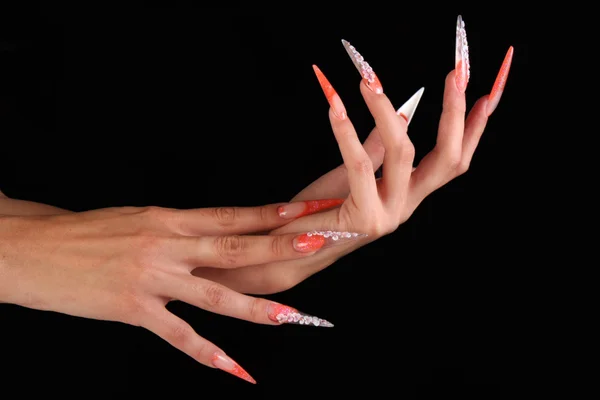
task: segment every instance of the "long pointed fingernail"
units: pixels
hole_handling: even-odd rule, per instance
[[[424,87],[422,87],[407,101],[397,110],[397,114],[403,117],[407,122],[409,125],[418,105],[422,96],[424,92]]]
[[[460,14],[457,19],[455,51],[455,79],[458,90],[462,93],[464,93],[466,89],[470,76],[470,69],[469,54],[467,38],[465,27],[465,24]]]
[[[365,61],[363,56],[347,41],[342,39],[342,43],[347,52],[355,66],[361,75],[367,87],[377,94],[383,93],[383,89],[380,81],[370,65]]]
[[[278,207],[277,211],[280,217],[287,219],[299,218],[308,215],[339,206],[344,202],[344,199],[326,199],[322,200],[318,200],[294,202]]]
[[[218,351],[213,354],[212,363],[215,367],[231,374],[251,383],[256,384],[256,380],[249,375],[240,365],[224,353],[222,351]]]
[[[271,303],[268,308],[268,316],[271,321],[283,324],[292,324],[322,327],[334,327],[334,325],[328,321],[320,318],[303,313],[294,308],[277,303]]]
[[[498,105],[504,90],[510,69],[512,61],[513,55],[514,50],[512,46],[508,49],[500,70],[498,74],[491,92],[489,96],[488,101],[486,108],[486,112],[488,117],[494,112]]]
[[[361,239],[367,236],[366,234],[362,234],[349,232],[327,231],[313,231],[296,236],[293,240],[293,246],[297,251],[307,253],[343,244]]]
[[[342,119],[346,119],[346,111],[345,107],[338,94],[319,68],[315,65],[313,65],[313,69],[316,75],[322,89],[328,101],[333,112],[338,118]]]

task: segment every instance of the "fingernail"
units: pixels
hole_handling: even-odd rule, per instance
[[[212,363],[215,367],[231,374],[238,377],[251,383],[256,384],[256,380],[249,375],[240,365],[225,354],[225,353],[218,351],[213,354]]]
[[[460,14],[457,19],[455,51],[455,81],[458,89],[461,93],[465,92],[470,76],[470,69],[469,54],[467,38],[465,27],[465,24]]]
[[[312,214],[338,206],[344,202],[344,199],[327,199],[323,200],[319,200],[296,202],[291,203],[278,207],[277,211],[280,217],[287,219],[299,218],[300,217]]]
[[[370,65],[365,61],[363,56],[347,41],[342,39],[342,43],[347,52],[355,66],[361,75],[367,87],[377,94],[383,93],[383,89],[380,81]]]
[[[507,52],[489,97],[488,102],[486,108],[486,112],[488,117],[494,112],[498,105],[504,90],[511,65],[514,51],[512,45]]]
[[[396,113],[404,118],[407,122],[407,124],[410,124],[417,107],[424,92],[424,87],[422,87],[407,101],[398,109]]]
[[[312,231],[295,237],[293,241],[294,247],[297,251],[304,252],[313,252],[322,249],[327,248],[357,240],[365,237],[368,235],[359,233],[332,231]]]
[[[334,327],[334,325],[328,321],[320,318],[303,313],[294,308],[277,303],[271,303],[268,307],[268,316],[270,320],[282,324],[310,325],[320,327]]]
[[[342,119],[346,119],[346,109],[339,96],[328,80],[317,66],[313,64],[313,69],[316,75],[320,85],[328,101],[333,112],[338,118]]]

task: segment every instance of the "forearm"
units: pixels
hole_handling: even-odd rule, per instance
[[[12,199],[7,197],[0,191],[0,215],[11,216],[43,215],[53,215],[69,213],[72,212],[67,210],[45,204],[22,200]]]

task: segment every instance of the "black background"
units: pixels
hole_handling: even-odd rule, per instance
[[[154,205],[185,208],[229,205],[246,206],[285,201],[342,161],[327,119],[328,106],[310,65],[317,63],[340,94],[363,140],[374,124],[358,90],[360,78],[339,41],[343,38],[354,44],[374,68],[393,103],[398,107],[423,85],[426,89],[409,130],[420,159],[435,143],[445,76],[454,67],[454,37],[457,14],[464,15],[471,52],[471,78],[467,92],[468,107],[490,90],[509,45],[515,46],[514,62],[502,101],[490,121],[468,173],[431,195],[397,231],[355,252],[289,291],[269,297],[335,322],[335,329],[260,326],[207,313],[181,303],[168,306],[245,367],[259,382],[255,387],[221,371],[203,367],[141,328],[0,305],[1,387],[61,394],[80,385],[84,390],[138,393],[163,390],[188,391],[192,396],[225,395],[239,389],[244,393],[315,396],[328,392],[351,393],[364,388],[373,396],[389,391],[425,394],[434,385],[503,384],[516,380],[526,372],[511,353],[520,336],[517,300],[521,291],[519,257],[520,240],[515,177],[519,167],[518,149],[525,113],[528,46],[524,15],[456,8],[410,12],[385,5],[343,5],[327,10],[316,5],[297,7],[210,8],[148,5],[88,8],[48,7],[2,9],[0,24],[0,190],[12,197],[33,200],[75,210],[124,205]]]

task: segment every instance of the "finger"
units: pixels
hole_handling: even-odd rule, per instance
[[[208,311],[240,319],[259,324],[278,325],[285,323],[310,325],[326,327],[334,326],[327,321],[301,312],[294,308],[260,298],[244,295],[222,285],[205,279],[189,275],[172,277],[174,279],[166,279],[163,284],[164,295],[187,303]]]
[[[326,236],[314,232],[300,233],[293,234],[254,236],[245,235],[190,237],[176,239],[169,248],[174,258],[188,265],[191,270],[197,267],[236,268],[273,262],[296,259],[312,255],[317,251],[351,240],[355,237],[334,237],[330,235]]]
[[[348,197],[350,190],[348,182],[348,175],[346,166],[342,164],[324,175],[305,188],[292,199],[292,201],[299,201],[311,198],[344,198]],[[376,128],[374,128],[364,143],[363,146],[373,165],[373,169],[376,170],[383,164],[384,148],[380,136]]]
[[[346,111],[340,98],[318,67],[312,66],[315,72],[322,88],[330,104],[330,122],[340,150],[345,165],[348,171],[348,178],[350,190],[356,205],[360,208],[368,208],[373,201],[377,196],[377,188],[374,176],[373,165],[368,155],[362,145],[352,124],[346,114]]]
[[[382,196],[384,201],[392,205],[398,204],[406,193],[414,159],[414,147],[407,136],[407,120],[399,117],[390,101],[384,93],[381,83],[372,69],[360,54],[347,41],[342,41],[351,59],[363,78],[361,82],[360,90],[371,113],[375,120],[385,151],[382,174],[383,188]]]
[[[455,78],[456,70],[452,70],[446,77],[442,114],[440,120],[436,145],[434,149],[422,159],[411,178],[411,194],[421,200],[456,176],[456,170],[459,166],[461,161],[465,111],[466,107],[465,95],[459,91]]]
[[[274,204],[257,207],[228,207],[206,208],[186,210],[175,210],[174,229],[179,234],[188,236],[209,235],[228,235],[267,231],[285,225],[292,219],[315,213],[339,206],[344,199],[325,199],[281,204]]]
[[[143,322],[143,326],[163,339],[176,348],[202,364],[214,368],[218,368],[234,375],[251,383],[255,384],[256,382],[240,365],[228,356],[219,348],[210,342],[198,335],[190,325],[167,310],[162,307],[157,307],[152,314]]]
[[[475,151],[479,143],[481,137],[485,129],[488,119],[486,113],[486,109],[488,102],[488,96],[486,95],[478,100],[469,113],[465,125],[465,129],[462,147],[462,155],[460,172],[464,172],[468,169]]]

